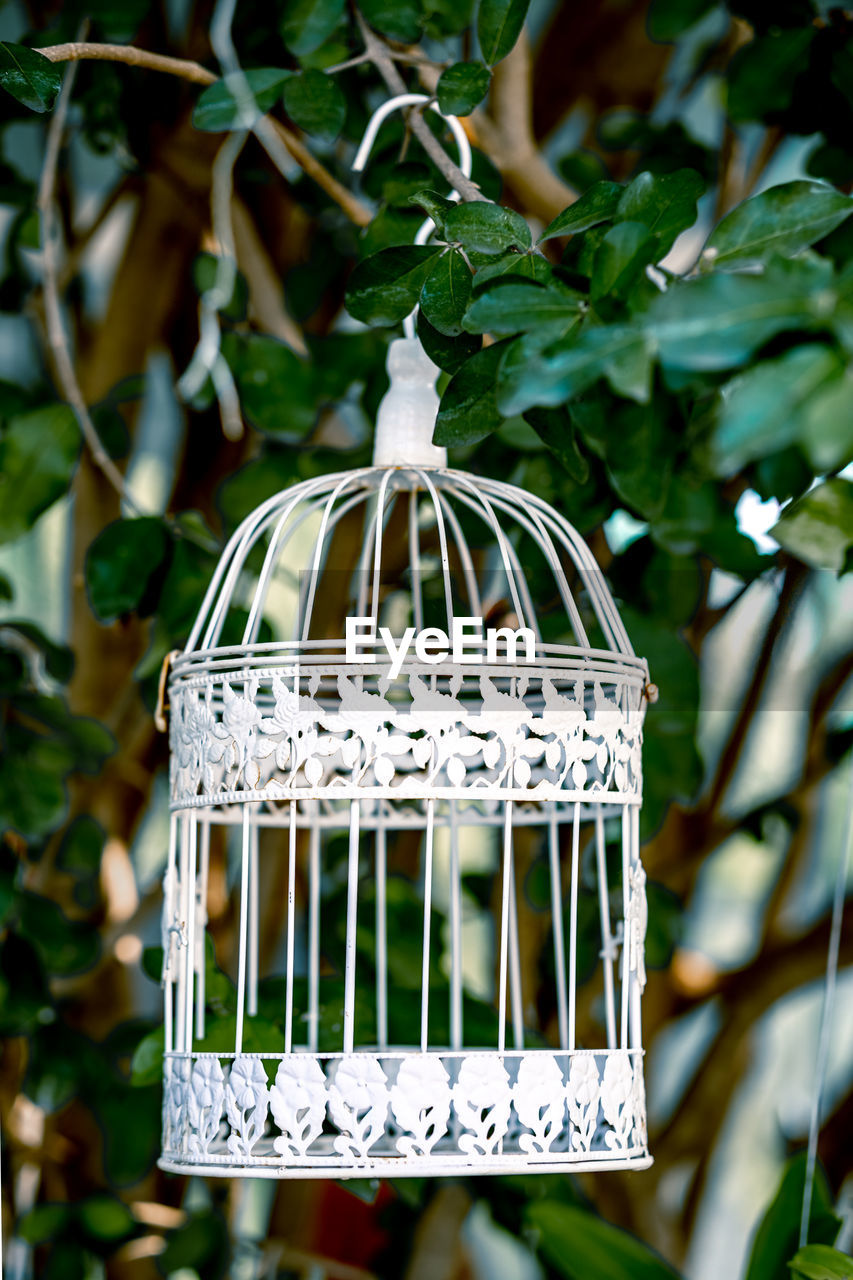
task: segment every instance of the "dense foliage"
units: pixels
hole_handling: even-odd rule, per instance
[[[853,744],[851,639],[812,651],[796,699],[804,727],[759,795],[742,785],[785,645],[807,611],[840,602],[853,546],[853,122],[852,16],[819,0],[766,4],[677,0],[587,6],[472,0],[280,0],[236,5],[231,50],[218,7],[77,1],[59,6],[5,6],[0,81],[6,93],[0,189],[5,229],[0,300],[9,348],[0,385],[0,541],[8,545],[0,587],[0,831],[4,1230],[21,1276],[177,1275],[286,1274],[325,1253],[379,1275],[465,1275],[460,1232],[473,1202],[547,1274],[578,1280],[661,1280],[681,1273],[722,1131],[746,1072],[753,1028],[784,994],[822,974],[828,937],[827,898],[792,924],[791,907],[816,848],[822,798]],[[515,481],[557,505],[591,542],[662,693],[646,719],[644,832],[650,901],[648,1032],[650,1045],[700,1010],[717,1019],[652,1140],[656,1168],[631,1180],[530,1178],[346,1192],[283,1188],[262,1202],[252,1226],[225,1184],[206,1191],[157,1174],[159,1046],[155,980],[157,926],[159,864],[143,855],[162,835],[164,744],[151,725],[161,660],[184,640],[225,536],[258,503],[294,480],[367,460],[388,342],[417,304],[419,338],[442,373],[436,436],[455,464]],[[822,1137],[808,1248],[796,1251],[804,1172],[801,1130],[789,1134],[791,1160],[752,1245],[745,1280],[846,1276],[834,1204],[850,1158],[849,1079]],[[751,943],[730,966],[681,947],[719,851],[738,838],[761,850],[771,878],[756,900]],[[464,118],[474,149],[473,184],[450,199],[453,147],[436,115],[389,118],[358,183],[348,169],[372,108],[401,83]],[[755,630],[727,642],[744,669],[727,693],[723,741],[710,744],[701,719],[715,639],[751,599],[770,600]],[[232,1018],[233,915],[226,894],[211,921],[208,990],[214,1026]],[[135,56],[80,61],[70,101],[57,106],[68,40],[155,50],[185,62],[153,69]],[[767,546],[741,531],[742,495],[780,504]],[[401,1020],[418,981],[417,956],[392,956]],[[66,550],[19,609],[13,584]],[[323,902],[331,936],[341,938],[343,892]],[[260,1016],[276,1019],[278,980],[267,980]],[[47,126],[67,106],[68,115],[52,156]],[[418,904],[401,885],[395,909],[417,920]],[[489,903],[490,886],[471,880],[471,908]],[[158,460],[160,484],[144,489],[144,461]],[[413,243],[425,215],[436,225],[427,245]],[[437,1262],[429,1253],[435,1239],[454,1242]],[[110,467],[129,487],[122,505]]]

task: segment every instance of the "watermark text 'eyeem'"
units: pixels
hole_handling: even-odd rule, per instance
[[[388,627],[381,626],[377,628],[372,617],[347,617],[345,632],[345,655],[347,663],[374,664],[380,660],[373,648],[381,642],[390,658],[389,678],[393,680],[400,674],[404,660],[413,648],[416,659],[424,664],[436,665],[449,659],[456,665],[491,664],[497,663],[499,645],[504,645],[507,662],[535,663],[535,635],[530,627],[498,627],[484,628],[483,619],[475,616],[462,616],[453,618],[450,635],[439,627],[426,627],[418,631],[408,626],[398,640]],[[522,645],[524,657],[519,658],[519,649]]]

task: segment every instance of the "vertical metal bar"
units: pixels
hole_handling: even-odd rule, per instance
[[[499,961],[498,1006],[499,1023],[498,1030],[498,1051],[502,1054],[506,1047],[506,1011],[510,886],[512,871],[512,821],[513,801],[508,799],[505,804],[505,812],[503,842],[503,870],[500,947]]]
[[[560,1046],[563,1050],[568,1050],[568,1017],[566,980],[564,929],[562,905],[562,885],[560,869],[559,831],[556,812],[552,809],[549,819],[549,853],[552,911],[552,927],[554,938],[554,952],[558,1019]]]
[[[177,873],[178,817],[173,813],[170,817],[170,837],[165,889],[170,893],[171,902],[164,900],[164,916],[166,923],[166,931],[164,935],[165,961],[178,954],[178,948],[174,945],[172,930],[174,923],[174,914],[177,904],[175,900],[175,890]],[[164,1049],[167,1054],[172,1052],[174,1047],[174,1020],[173,999],[176,974],[171,964],[167,970],[164,994]],[[168,909],[171,905],[171,917]]]
[[[524,1049],[523,1012],[517,904],[517,890],[514,867],[514,851],[513,854],[513,867],[510,879],[509,920],[510,933],[509,938],[509,974],[510,998],[513,1028],[513,1041],[515,1049]]]
[[[247,1012],[250,1017],[257,1016],[257,1006],[259,946],[259,830],[256,824],[252,824],[249,851],[249,910],[248,933],[248,979]]]
[[[203,1040],[205,1033],[206,986],[206,939],[205,928],[207,920],[207,901],[209,877],[210,831],[210,820],[205,817],[201,822],[200,855],[200,880],[198,898],[198,922],[200,934],[196,944],[197,982],[196,1011],[196,1037]]]
[[[412,591],[413,619],[416,630],[423,630],[423,608],[420,565],[420,556],[417,505],[417,490],[413,488],[410,495],[409,508],[409,542],[410,568],[412,576]]]
[[[376,996],[377,1041],[379,1048],[387,1048],[387,931],[386,879],[387,873],[386,834],[384,826],[380,798],[378,802],[377,825],[375,835],[375,870]]]
[[[357,905],[358,891],[360,802],[352,800],[350,810],[346,938],[345,953],[345,981],[343,1027],[343,1050],[345,1054],[352,1053],[354,1044],[354,1021]]]
[[[450,888],[451,962],[450,997],[450,1037],[451,1049],[459,1051],[462,1047],[463,1022],[462,1011],[462,928],[461,873],[456,800],[450,799],[449,807],[450,858],[449,862]]]
[[[187,975],[185,995],[186,1003],[184,1019],[185,1037],[184,1052],[189,1055],[192,1051],[193,1035],[193,1008],[196,936],[196,922],[198,907],[196,883],[197,867],[197,850],[198,840],[196,815],[192,813],[189,817],[189,836],[187,890],[188,911],[187,932]]]
[[[297,801],[291,801],[289,807],[289,840],[288,865],[286,963],[285,1053],[292,1053],[293,1033],[294,961],[295,949],[295,880],[297,839]]]
[[[242,1051],[244,1017],[245,1013],[249,888],[249,870],[251,837],[250,806],[246,804],[243,808],[241,842],[241,875],[238,953],[237,1002],[235,1040],[235,1055],[240,1055]]]
[[[632,979],[631,988],[631,1025],[630,1029],[631,1047],[635,1049],[641,1048],[642,1042],[641,1007],[641,994],[639,976]],[[630,865],[635,867],[639,866],[640,857],[639,848],[639,807],[631,805],[629,809],[631,822],[632,843],[630,859]],[[631,942],[629,938],[628,943],[630,951]]]
[[[309,914],[308,945],[309,949],[308,966],[308,1046],[311,1051],[317,1052],[319,1028],[319,936],[320,914],[320,829],[316,822],[311,826],[309,849]],[[315,809],[316,802],[312,802]]]
[[[606,850],[603,813],[600,806],[596,808],[595,821],[595,831],[598,887],[602,940],[606,1028],[608,1048],[616,1048],[616,1024],[612,934],[611,929],[606,858]]]
[[[185,811],[180,818],[178,919],[180,930],[178,937],[178,978],[176,996],[176,1035],[175,1042],[178,1052],[184,1053],[186,1038],[186,990],[188,961],[187,934],[187,926],[190,913],[188,862],[189,838],[189,814]]]
[[[428,1044],[429,981],[430,959],[432,882],[434,831],[434,799],[430,797],[427,801],[424,859],[424,905],[421,1016],[421,1051],[426,1053]]]
[[[628,917],[629,895],[630,809],[626,804],[622,810],[622,876],[623,898],[623,933],[621,966],[622,972],[620,1044],[623,1049],[628,1048],[628,1024],[630,979],[629,960]]]
[[[569,1008],[568,1012],[569,1030],[568,1049],[572,1052],[576,1046],[576,997],[577,975],[577,928],[579,869],[580,803],[575,802],[572,823],[572,848],[570,898],[570,939],[569,962]]]

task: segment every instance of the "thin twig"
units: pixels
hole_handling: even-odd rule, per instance
[[[77,65],[73,65],[65,75],[56,106],[47,133],[44,162],[40,178],[37,205],[40,218],[40,235],[47,338],[53,358],[58,383],[77,420],[81,433],[94,462],[128,508],[139,516],[142,510],[128,488],[122,475],[104,448],[89,411],[75,372],[61,310],[56,259],[56,228],[54,214],[54,199],[59,156]]]
[[[421,115],[413,111],[408,118],[411,130],[451,187],[456,190],[464,201],[486,201],[485,197],[475,183],[464,175],[458,166],[450,158]],[[390,92],[395,95],[406,93],[407,88],[394,63],[393,56],[387,45],[369,27],[356,8],[356,17],[369,59],[381,76]]]
[[[154,53],[131,46],[76,42],[41,48],[39,52],[53,62],[89,60],[113,61],[172,75],[196,84],[211,85],[218,77],[199,63]],[[257,133],[260,123],[266,123],[306,175],[316,183],[343,211],[356,226],[367,226],[373,216],[371,210],[331,174],[309,150],[297,135],[280,122],[270,117],[265,117],[254,126]]]

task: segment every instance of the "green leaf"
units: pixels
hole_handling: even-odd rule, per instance
[[[800,1249],[788,1265],[794,1274],[794,1278],[801,1277],[805,1280],[850,1280],[853,1275],[853,1257],[825,1244],[812,1244]]]
[[[578,1206],[547,1199],[528,1204],[525,1214],[526,1225],[537,1233],[540,1251],[558,1274],[572,1280],[636,1280],[678,1280],[678,1274],[662,1259],[636,1238]]]
[[[480,62],[462,62],[445,69],[438,80],[437,95],[440,110],[446,115],[468,116],[487,93],[491,80],[491,72]]]
[[[791,1280],[787,1264],[796,1251],[801,1217],[807,1153],[801,1152],[786,1164],[777,1192],[758,1226],[744,1280]],[[840,1223],[834,1212],[830,1190],[824,1172],[818,1167],[814,1185],[808,1236],[810,1240],[824,1244],[831,1244],[837,1236]]]
[[[414,309],[418,302],[421,290],[441,250],[437,247],[408,245],[383,249],[357,264],[349,279],[345,299],[346,308],[354,318],[370,325],[389,325],[398,323]]]
[[[299,57],[313,52],[323,45],[338,25],[344,14],[345,0],[285,0],[280,29],[284,41],[288,49]]]
[[[419,311],[417,322],[418,336],[428,356],[440,369],[452,375],[457,372],[467,360],[482,348],[482,340],[479,336],[463,333],[454,339],[441,333],[430,324],[423,312]]]
[[[601,377],[605,377],[618,393],[639,401],[647,400],[650,392],[652,351],[643,332],[627,326],[609,326],[597,328],[583,328],[579,333],[571,332],[543,354],[536,350],[535,335],[529,344],[523,340],[508,353],[499,373],[497,397],[501,411],[507,416],[524,411],[534,405],[555,405],[579,395]]]
[[[496,402],[496,375],[508,344],[508,339],[483,349],[469,359],[453,377],[445,390],[437,417],[433,441],[436,445],[454,447],[472,443],[492,433],[504,420]]]
[[[67,405],[56,403],[12,418],[0,436],[0,542],[10,541],[30,529],[40,515],[67,491],[76,463],[80,446],[79,430],[73,414]]]
[[[649,37],[655,42],[668,43],[673,42],[701,18],[715,4],[715,0],[652,0],[647,20]]]
[[[467,331],[475,333],[513,334],[525,330],[549,326],[560,332],[577,321],[583,302],[582,296],[554,282],[549,288],[537,284],[517,282],[511,279],[499,283],[473,300],[465,314],[463,324]]]
[[[802,439],[808,445],[810,419],[806,411],[816,391],[830,382],[840,382],[844,363],[832,348],[819,344],[809,344],[793,348],[777,359],[766,361],[748,370],[723,389],[722,409],[711,439],[711,461],[715,474],[726,477],[734,475],[747,463]],[[842,402],[838,425],[841,431],[850,424],[849,403],[846,413]]]
[[[192,123],[197,130],[210,132],[223,132],[234,128],[249,127],[278,100],[283,85],[294,74],[290,71],[277,68],[257,68],[241,73],[233,73],[207,87],[200,96],[193,112]],[[240,119],[242,76],[255,101],[248,122]]]
[[[458,336],[463,330],[463,318],[471,296],[472,284],[471,271],[460,252],[451,250],[442,255],[434,265],[423,286],[420,297],[420,305],[427,319],[433,327],[446,336]]]
[[[576,483],[582,485],[586,483],[591,472],[588,459],[579,448],[576,429],[565,408],[542,408],[536,407],[527,411],[524,416],[525,421],[529,423],[549,450]]]
[[[512,277],[533,281],[546,286],[552,284],[555,278],[550,263],[540,254],[531,249],[524,253],[510,252],[492,261],[488,261],[477,268],[473,283],[475,292],[493,279]]]
[[[655,238],[642,223],[625,221],[609,229],[596,252],[591,279],[590,297],[594,302],[608,295],[624,297],[646,265],[653,261],[657,254],[657,244]]]
[[[816,33],[811,24],[786,28],[777,27],[768,33],[750,41],[735,54],[728,67],[727,108],[732,121],[763,120],[772,121],[791,104],[794,86],[799,76],[808,70],[812,41]]]
[[[549,225],[540,237],[538,243],[542,243],[552,238],[577,234],[613,218],[624,190],[621,184],[605,180],[600,180],[591,186],[571,205],[560,213]]]
[[[853,544],[853,483],[834,476],[785,509],[783,515],[770,532],[783,548],[812,567],[841,570],[845,562],[848,548]]]
[[[422,7],[418,0],[361,0],[360,9],[367,22],[378,31],[392,39],[405,43],[414,43],[420,38],[422,15]]]
[[[693,225],[697,216],[697,201],[704,191],[706,184],[698,172],[688,168],[665,174],[641,173],[624,190],[619,201],[617,211],[619,221],[641,222],[655,235],[658,244],[657,258],[665,256],[680,233]]]
[[[162,577],[171,547],[171,541],[163,521],[156,517],[144,517],[133,519],[121,519],[110,524],[98,535],[88,549],[85,564],[85,575],[90,605],[97,618],[103,622],[109,622],[122,615],[147,605],[150,609],[154,602],[150,600],[151,589]]]
[[[297,126],[306,132],[327,141],[333,141],[338,135],[343,125],[346,113],[346,102],[342,92],[333,78],[316,69],[309,69],[290,78],[284,86],[284,105],[288,114]]]
[[[523,217],[515,211],[484,201],[478,201],[456,205],[445,214],[444,229],[447,239],[460,242],[465,249],[471,252],[495,255],[504,253],[511,248],[530,249],[532,241],[530,229]]]
[[[131,1084],[140,1087],[158,1083],[162,1080],[165,1039],[164,1027],[160,1026],[144,1037],[139,1043],[134,1053],[131,1064]]]
[[[443,235],[445,215],[456,206],[454,202],[429,189],[421,189],[411,195],[407,203],[421,207],[435,223],[436,231]]]
[[[26,46],[7,42],[0,42],[0,85],[23,105],[36,112],[43,113],[51,110],[61,85],[61,78],[58,68],[42,54]]]
[[[136,1223],[134,1218],[127,1206],[115,1197],[104,1193],[88,1197],[77,1205],[77,1213],[80,1224],[87,1235],[103,1241],[118,1241],[134,1231]]]
[[[48,971],[65,975],[83,971],[92,967],[100,952],[99,934],[86,923],[69,920],[57,903],[39,894],[27,891],[20,894],[17,902],[18,930],[33,943]]]
[[[853,199],[823,182],[799,180],[772,187],[743,202],[724,218],[710,236],[701,254],[702,265],[726,268],[767,261],[773,253],[791,257],[829,233],[853,213]]]
[[[515,45],[523,26],[530,0],[481,0],[477,20],[477,33],[483,57],[486,63],[492,66],[503,59]]]
[[[231,335],[223,343],[223,352],[236,378],[243,411],[254,427],[271,435],[291,434],[304,437],[313,427],[317,417],[317,396],[312,365],[302,359],[280,341],[267,335]]]
[[[74,653],[68,646],[54,643],[36,624],[24,619],[4,618],[3,626],[6,630],[15,632],[25,640],[30,648],[39,652],[44,662],[44,667],[48,675],[63,683],[67,683],[71,676],[74,668]]]
[[[666,366],[704,371],[732,368],[745,363],[755,351],[777,333],[790,328],[811,327],[833,309],[834,297],[829,286],[832,278],[826,263],[775,261],[762,275],[722,273],[676,283],[652,301],[648,311],[647,332],[658,343],[661,362]]]

